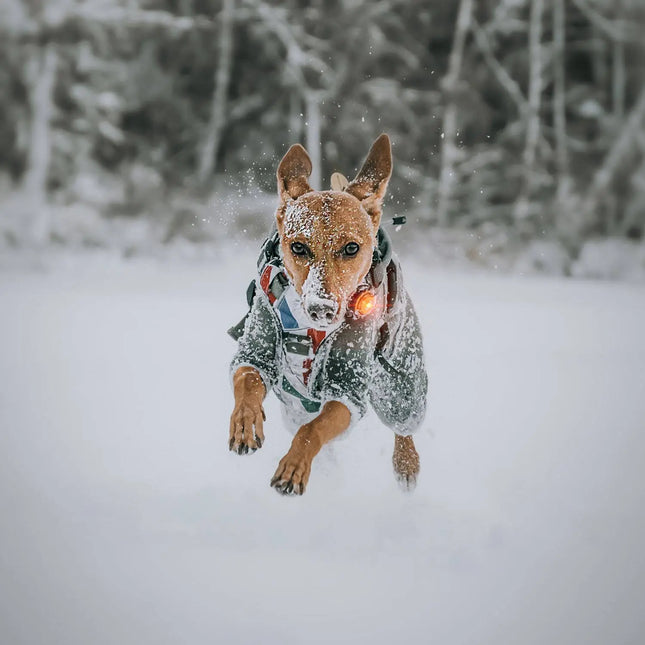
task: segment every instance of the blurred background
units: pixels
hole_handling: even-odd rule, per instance
[[[643,645],[645,582],[645,432],[645,0],[0,0],[0,599],[0,644],[105,645],[402,643]],[[423,466],[415,495],[401,496],[391,472],[392,433],[371,413],[344,439],[320,452],[305,497],[285,500],[268,485],[290,441],[275,397],[266,398],[266,444],[251,458],[227,451],[232,396],[227,368],[236,345],[225,333],[247,310],[245,292],[277,203],[274,171],[290,144],[303,142],[313,160],[313,187],[327,188],[334,170],[352,177],[380,132],[391,135],[395,167],[384,211],[422,327],[430,381],[429,413],[415,438]],[[390,219],[404,214],[409,222],[397,232]]]
[[[645,277],[645,53],[643,0],[462,0],[453,2],[394,0],[313,0],[1,0],[0,13],[0,250],[5,258],[103,248],[122,256],[161,255],[213,256],[232,239],[256,244],[268,229],[275,205],[275,166],[290,144],[303,142],[314,161],[313,187],[327,188],[332,171],[353,175],[377,134],[387,132],[392,137],[395,165],[384,216],[406,215],[409,223],[398,235],[398,247],[433,263],[481,265],[502,271],[641,280]]]

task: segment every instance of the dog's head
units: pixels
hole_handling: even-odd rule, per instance
[[[343,191],[313,191],[308,182],[312,167],[308,154],[298,143],[290,148],[279,165],[277,173],[278,189],[280,200],[276,216],[285,269],[302,299],[304,308],[312,327],[323,329],[338,322],[345,316],[348,302],[365,278],[370,268],[381,216],[381,209],[392,167],[390,139],[383,133],[374,143],[358,175]]]

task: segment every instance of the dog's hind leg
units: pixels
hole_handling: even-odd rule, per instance
[[[417,478],[420,470],[420,460],[419,455],[415,447],[412,436],[402,436],[395,434],[394,450],[392,460],[396,479],[403,490],[410,491],[416,487]]]

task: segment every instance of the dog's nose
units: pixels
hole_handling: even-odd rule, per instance
[[[317,300],[307,305],[307,312],[312,321],[317,322],[327,323],[327,324],[332,322],[336,313],[337,309],[336,303],[329,300]]]

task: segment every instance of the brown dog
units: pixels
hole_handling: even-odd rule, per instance
[[[407,488],[413,488],[421,465],[411,434],[419,425],[424,415],[427,384],[418,321],[404,288],[396,284],[398,264],[389,257],[385,232],[379,231],[382,204],[393,165],[388,135],[378,137],[358,175],[344,190],[313,191],[307,181],[313,167],[303,146],[293,145],[279,164],[277,174],[279,198],[273,259],[261,270],[256,293],[232,367],[235,404],[230,423],[229,448],[242,455],[260,448],[264,440],[262,403],[268,389],[272,387],[299,427],[287,453],[282,459],[270,483],[281,493],[303,494],[309,479],[313,459],[324,444],[341,434],[363,413],[369,399],[380,418],[395,431],[393,466],[398,479]]]

